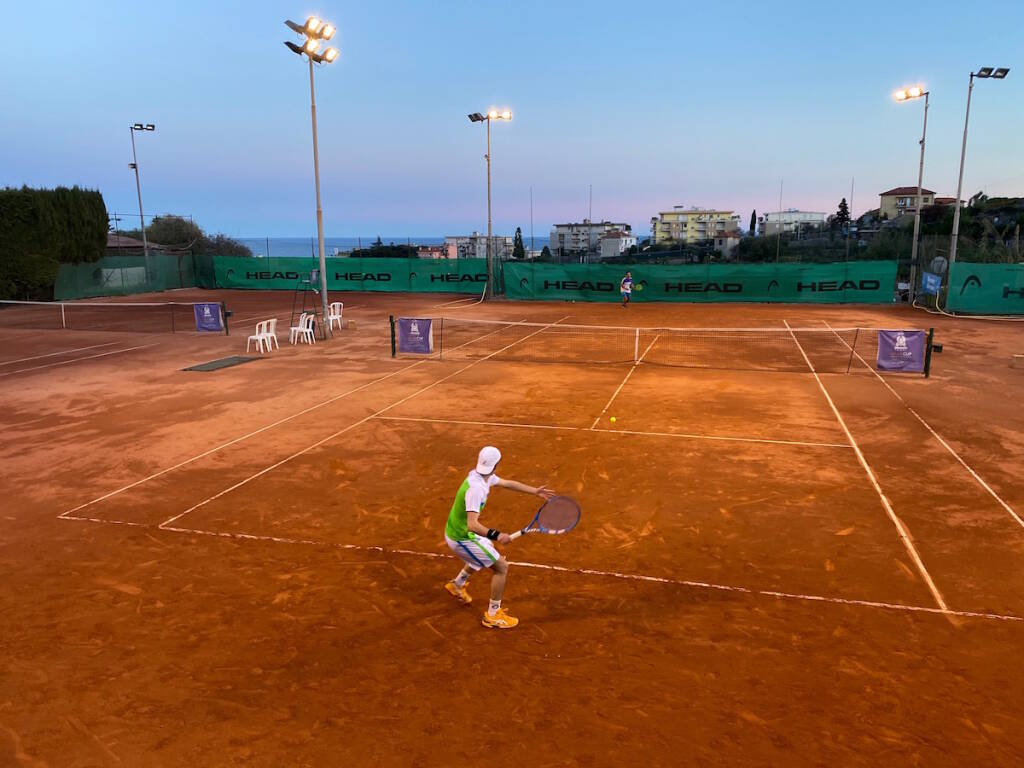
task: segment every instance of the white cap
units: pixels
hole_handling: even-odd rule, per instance
[[[476,467],[476,471],[481,474],[486,475],[492,473],[501,459],[501,453],[496,447],[490,446],[486,446],[480,451]]]

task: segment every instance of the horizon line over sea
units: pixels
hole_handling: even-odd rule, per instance
[[[254,257],[318,258],[317,237],[245,237],[235,236],[234,239],[250,248]],[[376,242],[378,235],[367,237],[324,237],[325,254],[330,257],[336,253],[346,253],[359,248],[368,248]],[[415,236],[387,237],[383,235],[379,237],[385,245],[442,245],[445,241],[445,237]]]

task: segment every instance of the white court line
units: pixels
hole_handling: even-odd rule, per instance
[[[57,517],[69,519],[85,519],[70,517],[73,513],[168,473],[275,427],[362,390],[372,385],[427,362],[427,360],[421,360],[347,391],[243,435],[169,467],[63,512]],[[454,348],[457,349],[498,332],[492,332]]]
[[[426,391],[454,377],[474,366],[537,334],[544,329],[540,329],[497,350],[420,389],[413,393],[349,425],[297,452],[271,465],[241,481],[196,504],[182,512],[161,523],[159,527],[163,528],[180,519],[194,510],[211,502],[294,459],[396,407]]]
[[[902,521],[898,518],[869,465],[819,376],[795,334],[790,330],[790,334],[824,395],[874,488],[878,494],[887,513],[897,530],[905,547],[912,558],[938,605],[944,612],[948,612],[948,607],[942,595],[937,588],[916,550]],[[788,322],[784,320],[785,325],[789,328]]]
[[[462,420],[415,417],[388,416],[377,416],[378,420],[385,420],[448,424],[545,430],[582,431],[606,434],[625,434],[637,436],[668,437],[701,440],[761,443],[813,447],[838,448],[847,450],[852,447],[848,444],[793,441],[764,438],[751,438],[705,435],[686,433],[652,432],[620,429],[598,429],[568,426]]]
[[[625,385],[642,360],[658,340],[661,334],[658,334],[648,346],[640,357],[635,362],[600,413],[595,419],[589,430],[594,430],[611,405]]]
[[[887,602],[759,589],[708,582],[660,577],[641,574],[625,573],[510,560],[510,564],[525,568],[686,587],[711,591],[719,591],[786,600],[834,604],[908,612],[1007,621],[1024,622],[1024,617],[1008,614],[954,610]],[[451,554],[369,545],[346,544],[319,540],[263,535],[238,532],[224,532],[160,525],[161,530],[176,533],[248,541],[270,542],[289,545],[297,545],[411,556],[432,559],[458,559]],[[67,518],[100,523],[118,523],[118,521],[108,521],[90,518]],[[140,527],[153,527],[147,524],[129,523]]]
[[[157,345],[154,343],[152,344],[142,345],[123,349],[115,350],[97,354],[75,358],[71,360],[58,362],[0,373],[0,377],[4,377],[20,373],[55,367],[107,356],[146,348]]]
[[[986,491],[1007,511],[1020,526],[1024,528],[1024,519],[988,485],[973,468],[968,465],[967,463],[910,405],[876,370],[837,333],[836,334],[864,366],[876,376],[882,383],[928,431],[970,474],[979,484]],[[835,331],[828,322],[823,320],[822,322],[831,330]]]
[[[5,366],[21,362],[25,362],[44,358],[69,354],[81,351],[109,346],[122,342],[109,342],[107,343],[93,345],[40,355],[12,360],[8,361],[0,362],[0,366]]]

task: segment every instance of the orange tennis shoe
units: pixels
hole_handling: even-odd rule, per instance
[[[446,590],[462,603],[467,605],[472,602],[472,598],[465,587],[459,587],[454,581],[450,581],[445,584]]]
[[[488,613],[484,615],[482,622],[483,626],[491,628],[507,629],[516,627],[519,622],[518,618],[511,616],[502,608],[492,615]]]

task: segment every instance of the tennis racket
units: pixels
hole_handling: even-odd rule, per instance
[[[578,503],[571,498],[564,496],[553,496],[542,505],[531,522],[522,529],[510,534],[510,538],[514,540],[522,535],[531,533],[562,534],[569,532],[578,524],[581,514],[581,509]]]

